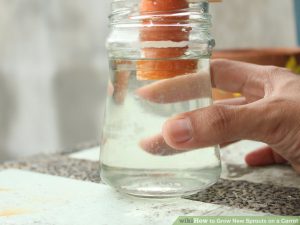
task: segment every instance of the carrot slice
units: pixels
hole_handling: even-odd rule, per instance
[[[187,0],[141,0],[140,11],[141,15],[151,15],[153,18],[143,20],[144,27],[140,31],[140,40],[144,42],[147,41],[165,41],[180,42],[189,40],[190,29],[188,26],[184,26],[185,22],[189,17],[184,15],[182,16],[175,16],[171,15],[172,11],[176,11],[188,8],[189,5]],[[197,68],[197,60],[175,59],[183,56],[188,48],[187,46],[185,47],[176,47],[154,48],[144,48],[143,51],[146,60],[141,60],[137,62],[137,78],[140,80],[153,80],[164,79],[195,72]],[[165,15],[170,14],[170,17]]]
[[[189,40],[189,32],[186,28],[182,27],[178,27],[174,26],[175,27],[169,26],[164,27],[162,26],[152,26],[150,27],[145,27],[141,28],[140,36],[140,40],[143,41],[172,41],[176,42],[187,41]],[[152,24],[154,24],[153,21]]]
[[[188,7],[188,3],[187,0],[142,0],[140,9],[142,13],[147,12],[153,12],[157,11],[162,12],[167,12],[169,11],[183,9]]]
[[[148,58],[159,59],[170,58],[174,58],[182,56],[186,51],[187,49],[187,47],[181,47],[183,48],[176,47],[172,47],[174,48],[144,48],[143,51],[145,57]]]

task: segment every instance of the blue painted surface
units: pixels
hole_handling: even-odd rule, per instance
[[[298,43],[300,46],[300,0],[294,0],[295,2],[295,3],[296,19],[297,23]]]

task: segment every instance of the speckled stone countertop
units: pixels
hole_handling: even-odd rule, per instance
[[[300,216],[300,181],[298,176],[287,166],[273,168],[268,171],[250,170],[243,166],[225,164],[223,166],[224,174],[219,182],[205,191],[186,198],[192,200],[228,206],[236,208],[246,209],[278,215],[283,215]],[[94,182],[101,182],[99,176],[99,166],[98,162],[71,158],[67,155],[60,155],[42,156],[42,155],[27,159],[0,164],[0,170],[9,169],[13,168],[32,171],[75,179]],[[276,177],[279,173],[283,173],[279,176],[283,179],[274,178],[274,182],[270,182],[268,179],[263,180],[262,176],[269,177],[270,171]],[[223,153],[225,160],[232,153]],[[287,180],[284,179],[289,176],[291,177]],[[254,181],[253,178],[258,177]]]

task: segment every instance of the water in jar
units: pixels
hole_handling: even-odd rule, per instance
[[[135,60],[123,58],[114,58],[110,60],[110,77],[103,130],[101,144],[101,179],[116,189],[131,195],[147,197],[174,197],[192,194],[204,189],[216,182],[220,174],[220,163],[218,146],[214,146],[190,151],[179,151],[170,147],[156,136],[161,138],[161,132],[164,122],[171,117],[181,113],[206,107],[212,104],[211,93],[211,83],[209,71],[209,58],[199,58],[191,59],[197,62],[197,69],[194,73],[162,79],[142,79],[139,69],[139,65],[148,59]],[[141,89],[153,94],[149,97],[141,96]],[[175,59],[164,59],[165,64]],[[191,60],[190,58],[180,60]]]

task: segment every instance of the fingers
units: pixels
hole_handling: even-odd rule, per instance
[[[158,155],[165,156],[177,154],[185,152],[183,151],[182,151],[174,149],[168,145],[167,144],[164,140],[163,136],[160,134],[159,134],[152,137],[146,138],[142,140],[141,140],[140,144],[141,148],[148,152],[149,153],[154,155]]]
[[[170,119],[164,124],[162,133],[165,140],[168,145],[175,149],[183,150],[200,148],[217,145],[223,143],[228,143],[244,139],[262,141],[268,142],[264,139],[267,139],[267,135],[272,126],[276,126],[275,119],[265,115],[266,110],[264,107],[264,103],[257,102],[252,104],[237,106],[231,105],[215,105],[205,108],[182,114]]]
[[[266,87],[271,81],[270,74],[272,74],[271,67],[262,66],[227,60],[211,60],[211,79],[208,71],[202,71],[196,74],[191,74],[168,79],[157,82],[141,88],[137,92],[138,95],[150,101],[158,103],[170,103],[184,101],[197,98],[206,97],[211,97],[211,80],[213,86],[220,89],[231,92],[238,92],[247,97],[247,100],[251,99],[252,102],[262,98],[265,94]]]
[[[253,167],[260,166],[264,166],[276,164],[283,164],[287,163],[287,159],[286,161],[284,158],[267,146],[268,147],[264,147],[257,150],[248,154],[245,159],[246,163],[250,166],[255,166]]]
[[[117,104],[122,104],[124,101],[125,100],[127,91],[130,74],[130,72],[128,71],[117,71],[116,74],[115,80],[113,88],[114,90],[113,94],[113,98]]]
[[[268,79],[269,74],[267,70],[268,67],[234,61],[226,60],[211,60],[211,73],[213,86],[226,91],[233,92],[238,92],[244,95],[248,96],[252,96],[263,97],[264,95],[266,82]]]
[[[112,82],[109,82],[108,93],[111,97],[112,94],[113,100],[114,100],[116,104],[123,104],[125,100],[128,89],[128,85],[131,73],[131,70],[132,62],[125,60],[117,60],[113,62],[114,72],[112,80]]]
[[[154,136],[147,138],[146,138],[140,141],[140,147],[147,152],[154,155],[167,156],[179,154],[189,151],[191,150],[178,150],[171,147],[166,143],[162,135],[160,134]],[[232,142],[228,143],[225,143],[220,145],[221,148],[225,147],[231,144],[233,144],[236,142]]]
[[[181,76],[170,79],[159,81],[143,87],[137,90],[136,93],[141,97],[152,102],[159,103],[171,103],[185,101],[198,98],[205,97],[211,97],[211,92],[210,77],[208,72],[203,71],[196,74],[193,74]]]

